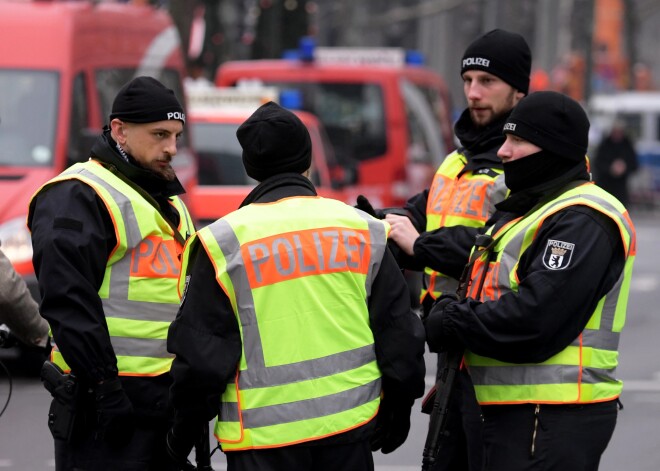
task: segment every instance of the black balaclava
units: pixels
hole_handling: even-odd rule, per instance
[[[586,154],[588,142],[589,121],[585,112],[579,104],[570,98],[557,92],[545,91],[533,93],[521,100],[511,113],[504,126],[503,133],[517,136],[540,147],[542,151],[504,164],[505,181],[512,193],[537,186],[556,179],[577,167],[582,167],[586,170]]]

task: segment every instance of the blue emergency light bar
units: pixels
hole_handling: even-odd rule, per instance
[[[397,48],[368,48],[364,49],[356,48],[336,48],[338,52],[333,56],[336,61],[341,55],[341,50],[351,53],[346,62],[355,64],[360,61],[357,59],[362,51],[366,54],[372,54],[370,58],[365,60],[364,63],[370,63],[374,65],[394,65],[397,61],[392,59],[388,53],[390,53],[395,56],[400,53],[404,54],[398,65],[419,66],[423,66],[425,61],[423,54],[417,50],[404,50]],[[313,62],[317,59],[315,53],[317,49],[315,39],[310,36],[305,36],[300,39],[298,49],[288,49],[283,52],[282,58],[288,60],[295,60],[309,63]],[[374,51],[381,55],[385,61],[381,63],[373,57]],[[334,50],[334,48],[321,48],[327,51]]]
[[[279,94],[279,104],[283,107],[292,110],[302,110],[302,106],[303,98],[301,91],[297,89],[282,89]]]

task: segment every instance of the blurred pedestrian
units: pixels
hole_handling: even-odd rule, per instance
[[[28,224],[32,232],[33,260],[42,298],[41,311],[52,327],[55,344],[52,361],[65,372],[70,371],[77,380],[79,392],[67,407],[75,408],[78,417],[71,433],[57,433],[60,416],[56,415],[51,428],[55,439],[56,470],[175,470],[165,451],[165,437],[170,426],[171,412],[168,408],[169,372],[173,356],[166,349],[167,330],[179,307],[177,281],[181,265],[180,258],[187,235],[194,231],[191,217],[179,196],[185,192],[172,167],[185,120],[183,108],[173,92],[154,78],[141,76],[125,84],[115,97],[107,126],[94,144],[88,162],[75,164],[38,190],[30,204]]]
[[[23,278],[18,275],[10,261],[0,248],[0,324],[5,324],[9,329],[11,334],[27,345],[45,348],[47,344],[49,327],[47,321],[40,316],[38,305],[31,295]]]
[[[307,129],[293,113],[270,101],[255,111],[237,130],[247,175],[260,182],[244,200],[240,208],[199,231],[187,246],[181,283],[186,282],[181,308],[169,331],[168,348],[174,354],[172,399],[176,412],[176,424],[168,437],[169,452],[183,463],[193,444],[191,439],[205,422],[218,414],[214,433],[227,457],[228,470],[314,471],[373,470],[372,449],[390,453],[403,444],[408,434],[412,404],[424,392],[424,334],[420,319],[412,312],[406,283],[386,244],[389,225],[337,200],[319,198],[310,180],[311,142]]]
[[[484,419],[484,471],[557,470],[596,471],[615,428],[622,382],[616,378],[619,338],[624,324],[636,246],[634,227],[624,206],[614,197],[590,181],[586,165],[589,122],[583,108],[571,98],[555,92],[536,92],[521,100],[503,127],[507,137],[498,154],[504,162],[504,174],[511,196],[497,205],[500,216],[481,238],[468,263],[467,299],[458,300],[455,295],[444,295],[435,303],[425,323],[430,351],[465,350],[464,361],[472,379]]]
[[[528,44],[521,35],[497,29],[479,37],[468,46],[462,58],[461,69],[467,106],[461,115],[454,128],[461,145],[458,150],[448,155],[438,169],[430,189],[412,197],[404,206],[410,217],[389,214],[385,217],[392,226],[391,237],[409,258],[400,257],[405,268],[424,270],[422,291],[420,301],[426,315],[435,300],[444,293],[455,293],[460,275],[466,262],[476,233],[495,212],[495,205],[506,197],[507,191],[502,173],[502,163],[496,153],[504,141],[502,128],[511,111],[528,92],[530,82],[531,54]],[[468,374],[463,368],[458,374],[454,393],[450,403],[449,434],[443,438],[435,471],[481,470],[481,415]],[[448,239],[443,228],[463,226],[465,230],[452,239]],[[438,361],[438,373],[442,372],[446,359],[440,354]]]
[[[638,160],[636,151],[632,142],[626,133],[625,123],[617,118],[614,122],[608,135],[598,144],[594,158],[594,170],[596,183],[614,196],[626,206],[630,203],[628,183],[629,179],[638,169]]]

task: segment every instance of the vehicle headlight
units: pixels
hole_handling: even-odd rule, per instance
[[[16,218],[0,225],[0,245],[2,250],[9,260],[14,264],[28,262],[32,260],[33,253],[30,234],[26,226],[25,218]]]

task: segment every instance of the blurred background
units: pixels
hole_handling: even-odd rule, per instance
[[[227,60],[281,58],[285,50],[297,48],[301,36],[314,36],[319,46],[340,47],[373,47],[392,46],[418,50],[422,53],[428,66],[443,75],[449,86],[457,108],[462,108],[464,102],[458,66],[465,47],[480,34],[494,28],[502,28],[520,33],[527,39],[533,54],[532,89],[556,89],[584,102],[594,93],[628,90],[655,90],[660,76],[660,55],[656,49],[660,38],[660,2],[652,0],[362,0],[170,0],[153,2],[169,10],[181,35],[181,42],[190,64],[201,64],[205,76],[212,81],[218,65]]]
[[[449,91],[452,122],[465,106],[459,67],[460,60],[467,45],[482,33],[497,28],[518,32],[528,40],[533,56],[531,90],[557,90],[581,102],[589,112],[592,124],[589,155],[593,159],[610,151],[598,149],[616,123],[637,154],[628,158],[626,170],[610,170],[611,161],[601,157],[601,169],[594,168],[606,188],[632,206],[642,209],[654,209],[660,187],[660,93],[656,94],[660,86],[660,54],[657,49],[660,39],[660,0],[362,0],[153,0],[151,5],[168,9],[180,33],[182,47],[191,75],[215,82],[218,66],[229,61],[282,58],[288,50],[297,49],[302,37],[312,37],[318,46],[359,48],[399,47],[420,52],[425,65],[443,77]],[[620,173],[612,178],[632,189],[630,196],[620,194],[607,182],[609,172]]]

